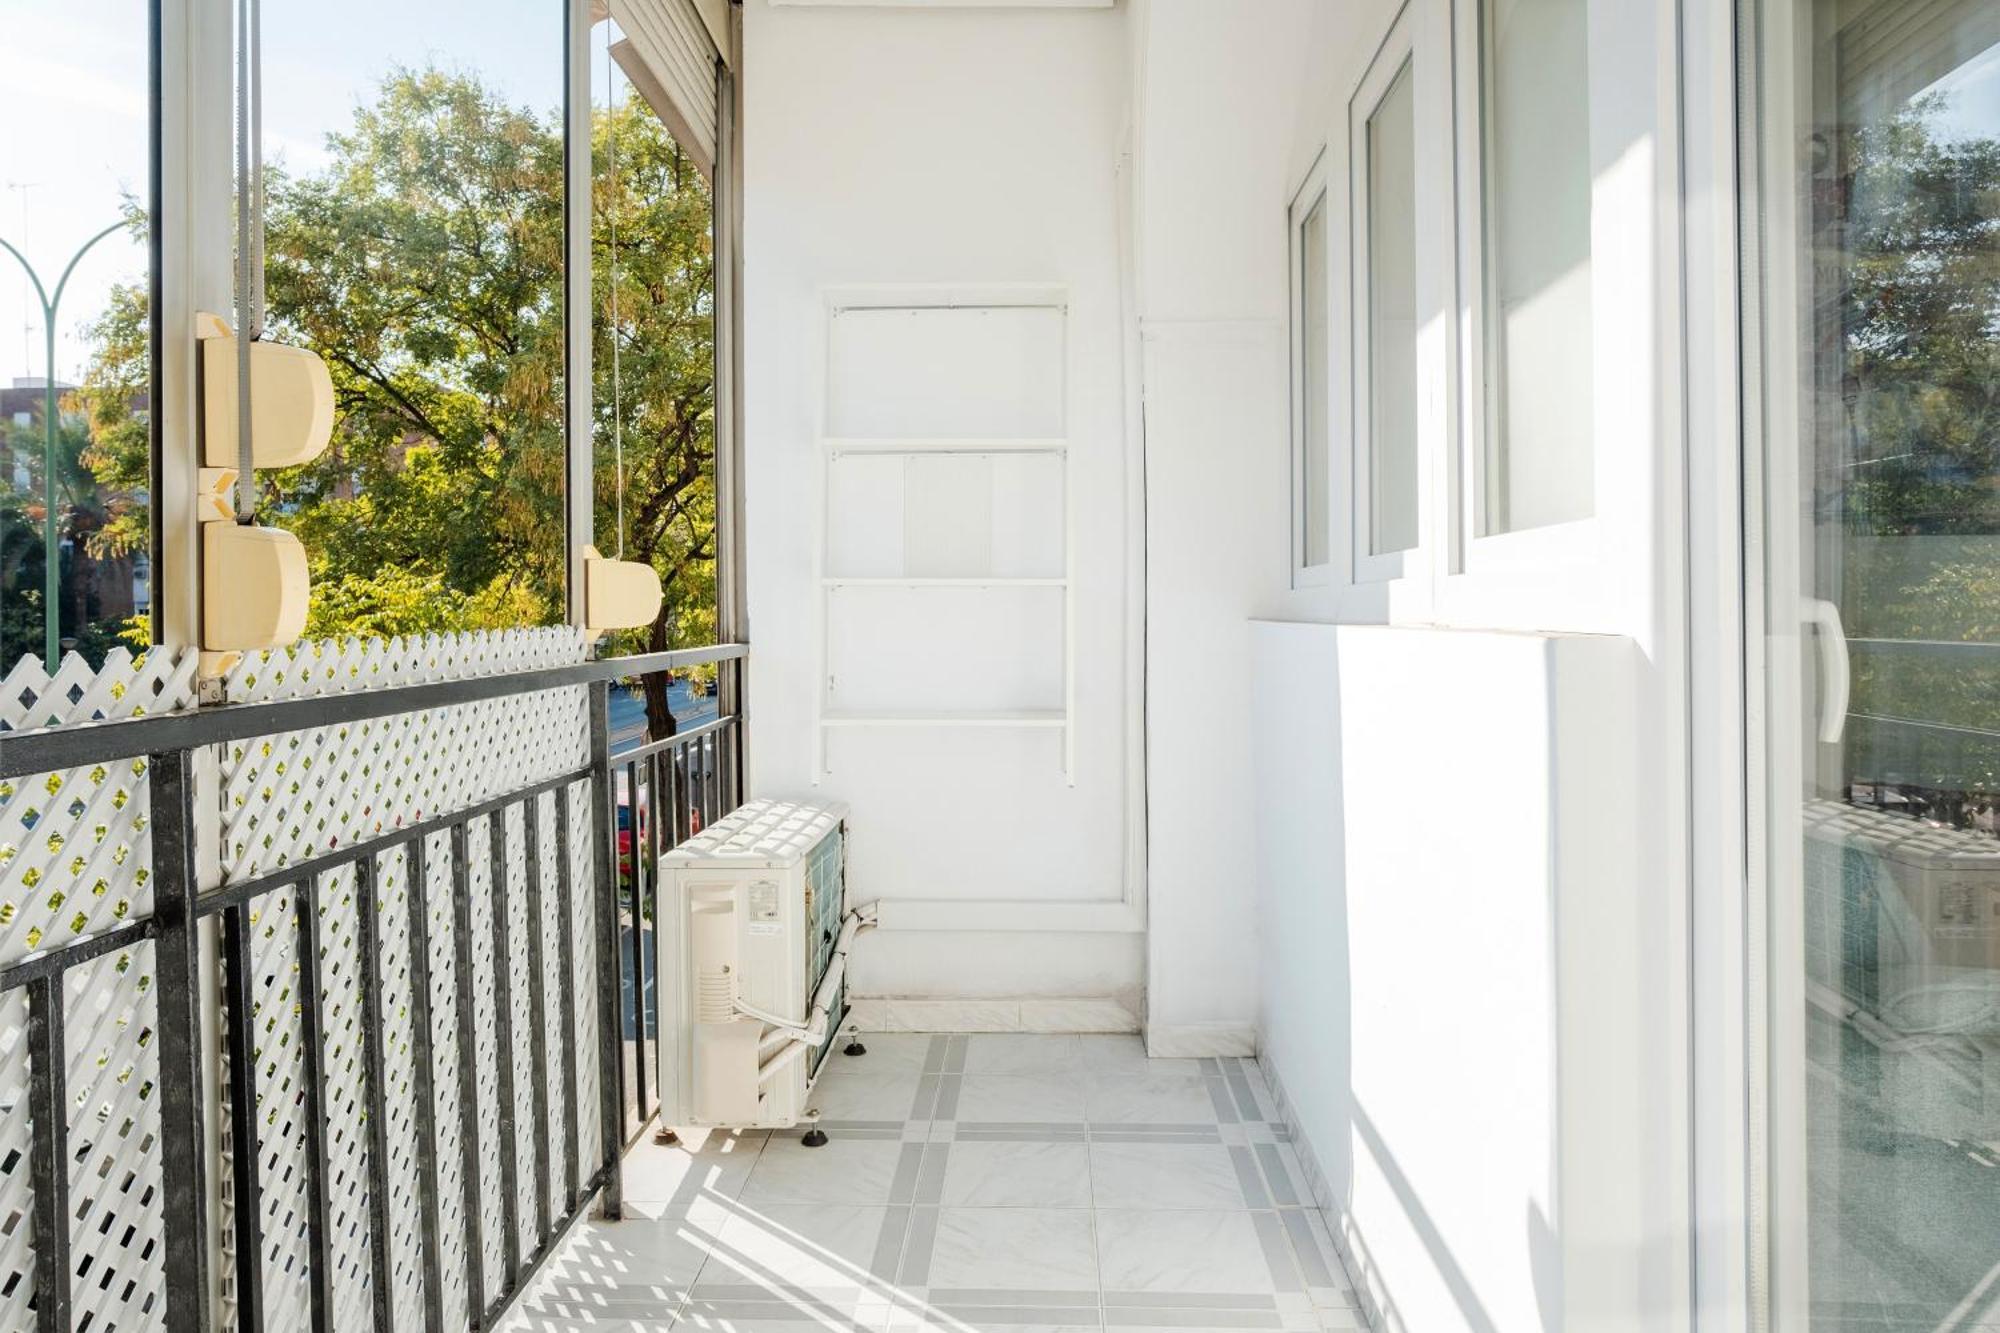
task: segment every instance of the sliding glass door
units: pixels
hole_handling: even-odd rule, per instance
[[[1753,96],[1745,102],[1746,307],[1752,607],[1762,618],[1760,764],[1766,801],[1758,849],[1769,910],[1768,1063],[1769,1298],[1775,1328],[1877,1332],[2000,1328],[2000,5],[1991,0],[1765,0],[1743,14]]]

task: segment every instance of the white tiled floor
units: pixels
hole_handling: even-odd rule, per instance
[[[691,1135],[680,1148],[641,1147],[626,1161],[626,1222],[585,1222],[550,1262],[508,1327],[516,1333],[578,1333],[582,1330],[915,1333],[1057,1333],[1062,1330],[1350,1330],[1364,1327],[1260,1073],[1250,1060],[1147,1060],[1137,1038],[1010,1035],[869,1035],[866,1056],[832,1055],[814,1098],[832,1142],[806,1150],[798,1132]]]

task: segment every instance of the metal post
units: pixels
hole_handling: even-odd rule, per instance
[[[592,815],[598,928],[600,932],[598,955],[599,1076],[601,1141],[606,1176],[602,1196],[603,1215],[614,1220],[622,1217],[622,1121],[623,1089],[620,1026],[619,963],[617,930],[616,835],[608,715],[609,681],[599,680],[589,686],[589,736],[593,774]]]
[[[413,1064],[418,1121],[427,1143],[419,1155],[425,1323],[426,1333],[443,1333],[440,1185],[438,1163],[440,1136],[432,1066],[437,1045],[431,1007],[433,981],[429,929],[429,881],[428,834],[412,840],[407,849],[408,886],[406,904],[410,956],[412,1025],[417,1036]]]
[[[394,1270],[390,1232],[392,1223],[390,1197],[387,1124],[390,1096],[385,1077],[383,1029],[386,1021],[382,1000],[381,937],[376,853],[368,852],[355,863],[355,900],[357,917],[363,1058],[366,1099],[372,1304],[376,1329],[394,1329]],[[413,958],[410,973],[414,985],[421,976]],[[424,1063],[420,1050],[416,1063]]]
[[[309,874],[299,881],[295,897],[297,959],[306,1149],[308,1282],[313,1333],[332,1333],[334,1315],[330,1173],[326,1136],[327,1129],[324,1036],[319,952],[319,897],[317,876]],[[259,1217],[256,1237],[262,1243],[262,1221]]]
[[[166,1284],[165,1322],[168,1333],[206,1333],[210,1326],[207,1223],[209,1182],[205,1167],[204,1066],[201,1056],[200,972],[196,910],[193,783],[190,753],[184,750],[151,755],[148,764],[155,905],[162,1181]]]
[[[514,1079],[516,1055],[513,1034],[512,960],[506,844],[505,808],[488,814],[489,891],[494,960],[493,990],[495,1011],[497,1096],[496,1126],[499,1139],[504,1251],[506,1266],[502,1295],[512,1292],[521,1272],[521,1257],[517,1163],[518,1145],[518,1106]]]
[[[28,984],[28,1036],[30,1057],[31,1167],[36,1274],[36,1304],[40,1333],[69,1333],[72,1296],[72,1272],[68,1172],[70,1161],[63,988],[61,974],[34,978]]]

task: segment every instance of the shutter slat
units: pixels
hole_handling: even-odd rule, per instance
[[[613,45],[612,54],[642,97],[649,103],[705,174],[712,174],[717,136],[718,52],[693,0],[610,0],[610,10],[625,39]]]

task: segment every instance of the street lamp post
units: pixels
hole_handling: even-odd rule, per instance
[[[54,370],[57,313],[67,282],[84,255],[99,242],[125,226],[123,221],[111,224],[84,243],[69,260],[50,296],[32,265],[18,249],[1,237],[0,244],[16,259],[26,273],[42,307],[45,328],[44,495],[45,504],[44,535],[45,578],[44,582],[45,668],[52,676],[59,668],[59,562],[56,533],[56,448],[58,436],[56,384]]]

